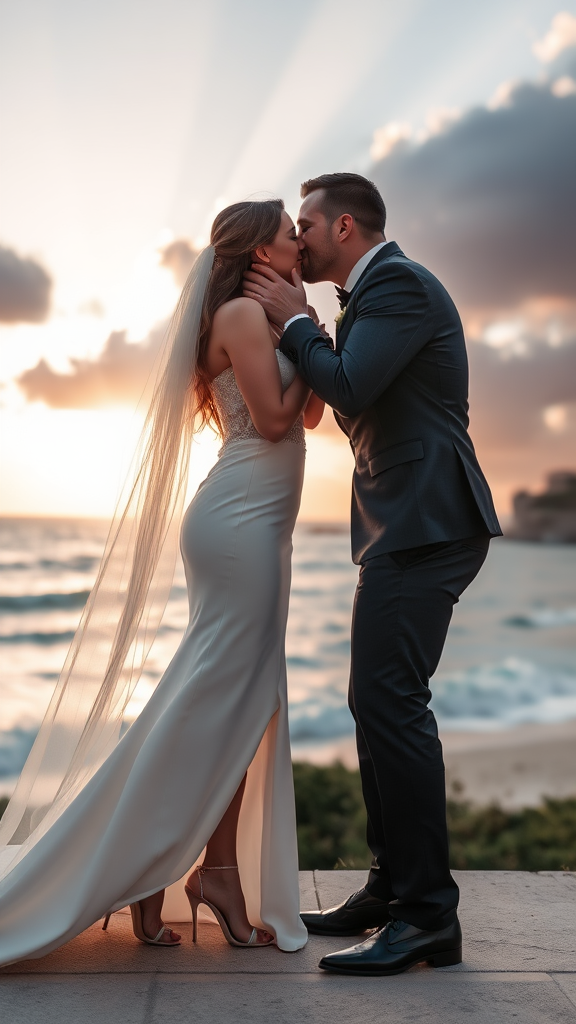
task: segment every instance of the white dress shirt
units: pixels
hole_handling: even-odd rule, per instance
[[[372,248],[359,259],[350,272],[343,289],[348,292],[352,291],[364,271],[373,258],[387,243],[383,241]]]
[[[349,274],[344,287],[345,291],[351,292],[362,274],[372,259],[383,247],[387,242],[383,241],[372,248],[361,257],[353,267]],[[307,316],[309,314],[299,313],[289,319],[284,325],[284,331],[296,320]]]

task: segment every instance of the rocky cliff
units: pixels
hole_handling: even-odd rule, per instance
[[[513,502],[514,520],[508,535],[517,539],[565,543],[576,543],[576,471],[557,471],[550,474],[547,479],[547,486],[540,494],[533,494],[523,491],[514,495]]]

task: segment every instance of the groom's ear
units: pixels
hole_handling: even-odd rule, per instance
[[[251,259],[253,263],[262,263],[268,265],[270,264],[270,257],[267,250],[265,246],[261,246],[251,252]]]
[[[342,242],[349,237],[354,227],[354,219],[352,215],[348,214],[341,214],[333,223],[332,228],[334,237],[337,242]]]

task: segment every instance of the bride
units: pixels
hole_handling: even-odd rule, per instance
[[[290,282],[300,254],[295,229],[280,200],[236,203],[215,217],[209,246],[196,259],[171,323],[132,478],[113,522],[98,577],[41,729],[0,826],[0,965],[49,953],[101,918],[130,904],[135,936],[154,945],[178,945],[181,937],[160,920],[165,888],[188,876],[180,895],[191,903],[196,941],[198,905],[206,904],[216,916],[229,943],[241,946],[276,945],[287,952],[304,946],[307,934],[299,918],[297,845],[287,714],[285,642],[293,529],[299,505],[304,465],[304,426],[316,427],[324,409],[277,347],[278,339],[258,302],[241,297],[244,270],[255,260],[268,265]],[[223,437],[219,458],[184,515],[179,536],[190,602],[189,624],[174,658],[138,717],[126,731],[123,716],[142,672],[171,587],[192,434],[212,423]]]

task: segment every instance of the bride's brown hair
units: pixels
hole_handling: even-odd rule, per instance
[[[212,226],[210,243],[215,249],[214,263],[203,304],[199,330],[197,363],[193,384],[195,404],[199,427],[211,424],[221,433],[221,425],[206,367],[206,354],[214,316],[218,308],[226,302],[242,295],[244,272],[250,267],[252,260],[251,254],[254,249],[272,242],[279,230],[284,203],[280,198],[262,201],[245,201],[228,206],[217,215]]]

